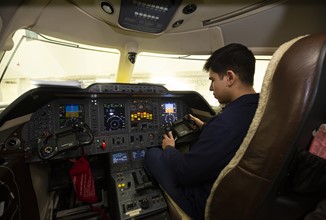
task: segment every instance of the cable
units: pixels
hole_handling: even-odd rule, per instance
[[[18,205],[16,205],[16,208],[11,217],[11,220],[13,219],[17,212],[18,212],[18,216],[20,220],[21,218],[20,207],[20,194],[18,185],[16,181],[15,175],[12,169],[6,166],[0,165],[0,168],[3,168],[9,170],[12,176],[13,181],[16,187],[18,200]],[[12,200],[16,199],[12,191],[8,185],[5,182],[1,181],[0,180],[0,184],[6,187]]]
[[[13,199],[15,198],[10,188],[5,182],[1,181],[0,182],[0,186],[4,186],[5,187],[7,191],[10,196],[10,198],[6,198],[2,201],[3,205],[0,215],[1,213],[1,216],[5,216],[7,211],[11,205]],[[6,204],[7,203],[9,204]]]
[[[15,199],[15,197],[10,188],[5,182],[1,181],[0,180],[0,184],[6,187],[8,192],[9,192],[9,194],[11,198],[11,200]]]

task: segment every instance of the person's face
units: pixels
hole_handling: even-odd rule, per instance
[[[219,75],[213,71],[211,70],[209,70],[209,79],[211,82],[210,87],[210,91],[213,91],[213,94],[216,99],[222,104],[226,104],[226,103],[230,102],[231,97],[230,96],[230,89],[228,85],[229,83],[227,77],[228,76],[223,76],[222,80]]]

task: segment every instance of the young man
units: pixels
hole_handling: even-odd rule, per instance
[[[184,154],[178,151],[175,147],[175,141],[171,132],[163,136],[162,148],[151,148],[146,152],[145,161],[145,167],[147,171],[188,215],[194,219],[199,220],[204,219],[204,213],[206,202],[213,184],[220,172],[230,161],[243,141],[254,115],[258,104],[259,95],[253,90],[253,83],[255,68],[255,59],[253,53],[246,47],[240,44],[231,44],[215,51],[205,63],[204,68],[209,74],[209,80],[211,81],[210,90],[219,103],[227,105],[222,112],[205,123],[193,116],[190,117],[202,130],[198,140],[192,146],[189,152]]]

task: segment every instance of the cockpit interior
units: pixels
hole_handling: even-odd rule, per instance
[[[143,162],[148,149],[161,146],[163,135],[172,130],[178,150],[185,153],[198,136],[198,131],[190,123],[187,116],[191,114],[205,122],[218,115],[222,107],[210,90],[210,80],[203,68],[204,61],[216,50],[230,43],[239,43],[248,47],[257,59],[254,88],[260,95],[256,114],[238,151],[215,181],[205,205],[205,220],[316,220],[308,216],[323,216],[326,220],[326,151],[316,151],[325,146],[326,122],[325,112],[326,76],[326,4],[323,0],[72,0],[0,0],[0,220],[192,220],[145,170]],[[316,139],[321,133],[325,139]],[[316,149],[310,147],[318,141]]]
[[[86,88],[42,86],[28,92],[22,96],[11,106],[3,112],[2,122],[15,123],[15,112],[26,112],[17,120],[27,120],[23,126],[13,126],[2,137],[1,154],[9,161],[11,157],[22,158],[29,165],[32,178],[28,185],[25,181],[23,188],[28,192],[33,184],[36,189],[35,193],[39,201],[43,196],[45,201],[52,201],[47,206],[41,205],[45,210],[38,210],[46,216],[52,216],[56,219],[84,219],[101,214],[97,212],[91,212],[88,205],[76,200],[69,173],[77,159],[87,157],[94,180],[95,193],[97,200],[93,207],[102,209],[109,213],[110,219],[151,218],[156,215],[158,219],[167,218],[167,205],[160,189],[145,172],[142,163],[147,148],[160,145],[166,127],[177,121],[182,120],[183,116],[192,113],[206,120],[215,114],[213,110],[203,97],[196,92],[171,92],[161,85],[143,84],[126,84],[114,83],[112,84],[94,84]],[[40,179],[34,179],[39,171],[47,173]],[[24,216],[36,214],[29,207]],[[37,204],[34,204],[33,210],[37,210]]]

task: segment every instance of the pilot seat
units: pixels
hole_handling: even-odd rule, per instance
[[[309,152],[314,133],[322,124],[326,123],[326,106],[325,102],[326,92],[326,33],[320,33],[298,37],[280,46],[273,55],[266,72],[263,83],[258,108],[248,132],[235,156],[220,174],[214,184],[206,204],[205,213],[205,219],[210,220],[216,219],[221,220],[287,220],[302,219],[316,207],[317,203],[325,198],[326,184],[326,160]],[[173,220],[180,219],[184,220],[191,219],[166,194],[170,215]]]

